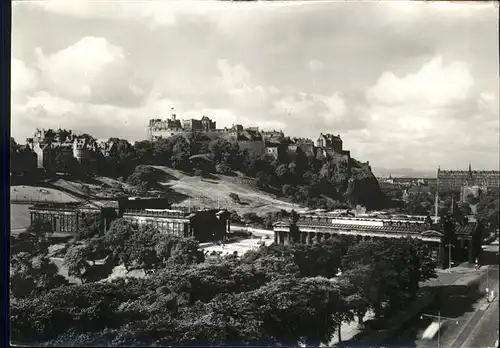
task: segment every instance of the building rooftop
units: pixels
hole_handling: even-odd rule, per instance
[[[119,206],[118,201],[114,200],[93,200],[88,202],[88,203],[97,206],[95,207],[107,208],[111,208],[118,209]]]
[[[425,224],[405,223],[397,223],[389,224],[379,221],[383,224],[362,224],[361,221],[352,220],[353,224],[339,223],[335,223],[335,220],[324,218],[320,219],[299,219],[296,226],[307,228],[331,229],[346,230],[354,230],[370,232],[380,232],[400,234],[419,234],[431,230],[440,231],[440,226],[434,225],[430,227]],[[455,233],[458,235],[471,235],[477,227],[477,223],[470,222],[465,225],[456,225]],[[285,227],[290,225],[289,220],[282,220],[275,223],[275,227]]]
[[[90,209],[98,210],[101,208],[111,208],[118,209],[118,201],[107,201],[93,200],[91,201],[85,201],[69,202],[61,203],[57,202],[37,203],[30,207],[31,210],[45,210],[43,209],[52,210],[67,210]]]
[[[75,202],[65,202],[63,203],[57,202],[36,203],[28,209],[32,210],[43,209],[48,209],[73,210],[83,205],[83,203],[79,201]]]

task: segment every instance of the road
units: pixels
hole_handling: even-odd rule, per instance
[[[499,307],[498,296],[485,311],[467,339],[460,345],[455,346],[458,348],[475,348],[494,347],[495,343],[498,339],[499,311]]]
[[[404,329],[397,333],[397,339],[408,342],[412,347],[425,348],[437,347],[456,348],[478,348],[493,347],[495,342],[498,338],[498,301],[489,305],[484,294],[486,288],[492,289],[498,294],[499,269],[498,264],[498,244],[483,247],[486,255],[485,260],[489,260],[489,266],[484,266],[477,272],[484,272],[477,293],[477,298],[464,297],[464,294],[447,292],[442,295],[441,299],[423,312],[436,315],[440,313],[442,317],[442,327],[439,334],[431,340],[422,339],[422,334],[433,321],[424,317],[423,319],[418,316],[409,323]]]
[[[494,298],[490,298],[491,303],[484,305],[467,326],[461,335],[461,340],[457,340],[453,348],[490,347],[494,347],[497,340],[498,340],[499,310],[498,296],[499,292],[499,277],[498,254],[499,248],[497,243],[491,245],[483,246],[486,261],[491,264],[494,263],[495,265],[490,267],[486,281],[485,287],[491,289],[496,294]]]

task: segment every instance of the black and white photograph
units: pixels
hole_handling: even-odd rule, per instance
[[[8,280],[8,327],[11,346],[182,347],[302,347],[495,348],[499,347],[499,236],[500,218],[499,4],[494,1],[388,1],[102,0],[16,0],[12,1],[10,77],[10,168],[10,256]]]

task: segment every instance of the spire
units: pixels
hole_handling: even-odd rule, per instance
[[[438,210],[439,200],[438,191],[436,191],[435,200],[435,220],[437,223],[438,215]]]
[[[469,161],[469,167],[468,172],[469,170],[469,176],[472,177],[472,173],[471,164]]]

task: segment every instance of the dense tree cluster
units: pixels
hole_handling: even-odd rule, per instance
[[[98,234],[87,233],[86,236],[91,238],[84,238],[85,234],[81,233],[79,239],[84,241],[72,244],[67,251],[64,261],[69,275],[84,282],[93,281],[97,277],[110,274],[115,266],[122,264],[127,271],[133,267],[139,267],[146,270],[152,270],[164,268],[168,264],[184,263],[188,264],[202,262],[205,256],[198,250],[198,242],[193,238],[185,238],[174,235],[163,234],[151,227],[139,227],[123,219],[116,219],[111,224],[108,230],[103,234]],[[104,265],[96,265],[97,260],[104,260]],[[95,228],[90,225],[90,229]],[[92,267],[89,262],[93,263]]]
[[[141,175],[135,175],[134,171],[138,165],[162,165],[201,175],[207,172],[228,175],[235,172],[241,172],[256,179],[258,187],[284,196],[296,203],[301,203],[311,207],[330,209],[359,204],[371,207],[378,207],[386,203],[375,178],[369,169],[354,159],[346,160],[336,160],[320,156],[306,156],[300,149],[295,153],[282,153],[278,160],[269,155],[257,156],[239,148],[238,143],[229,142],[221,138],[211,139],[202,133],[193,132],[186,135],[180,135],[154,141],[140,141],[133,145],[123,139],[113,138],[109,139],[114,145],[105,157],[99,150],[92,155],[82,168],[83,164],[77,162],[68,151],[56,150],[55,159],[55,170],[75,174],[95,174],[117,178],[123,177],[146,192],[154,181],[154,171],[147,172],[143,167]],[[63,129],[53,133],[62,137]],[[85,135],[91,141],[95,141],[91,136]],[[14,171],[20,166],[13,164]],[[11,147],[16,151],[16,145]]]
[[[486,191],[480,195],[477,207],[477,217],[483,222],[493,227],[498,227],[500,224],[499,218],[500,216],[500,189]]]
[[[434,263],[429,257],[427,247],[417,240],[409,239],[358,242],[345,236],[310,245],[295,244],[262,246],[238,258],[221,256],[205,258],[199,253],[197,242],[191,239],[162,234],[151,228],[140,229],[124,220],[115,220],[107,232],[69,245],[64,262],[70,275],[80,279],[82,284],[70,284],[57,274],[57,269],[45,256],[27,255],[23,248],[18,248],[11,266],[15,271],[11,273],[11,322],[13,339],[55,345],[173,345],[196,341],[204,345],[218,345],[223,342],[237,344],[259,341],[269,345],[281,344],[296,345],[301,342],[311,345],[328,343],[341,324],[357,318],[361,321],[367,310],[374,310],[379,318],[415,297],[419,282],[435,276]],[[130,277],[106,280],[108,273],[94,275],[99,266],[94,261],[105,258],[103,267],[123,264],[155,271],[142,278]],[[32,230],[31,237],[43,242],[43,232]],[[47,248],[42,244],[34,253],[45,255]]]

